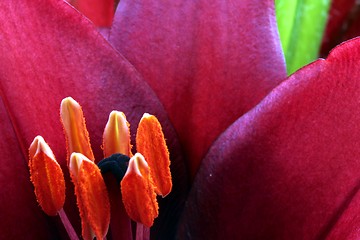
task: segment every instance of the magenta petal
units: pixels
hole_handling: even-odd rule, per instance
[[[159,222],[164,221],[174,225],[187,187],[183,160],[175,133],[161,104],[153,92],[133,67],[104,40],[91,23],[64,1],[50,0],[42,0],[22,1],[10,0],[0,2],[0,76],[1,112],[2,130],[0,145],[2,156],[0,172],[2,192],[17,194],[11,197],[2,195],[0,207],[1,216],[5,216],[7,222],[0,226],[1,237],[11,239],[18,234],[26,237],[29,229],[18,227],[37,223],[39,229],[47,228],[42,219],[35,216],[42,215],[41,209],[36,204],[28,174],[27,161],[27,148],[36,135],[41,134],[49,144],[64,170],[67,171],[65,141],[59,115],[60,103],[63,97],[72,96],[82,105],[96,159],[100,160],[102,156],[101,144],[103,132],[109,113],[114,109],[125,112],[132,127],[132,133],[136,132],[137,124],[145,111],[157,116],[163,127],[172,156],[172,168],[174,179],[174,192],[168,199],[174,201],[165,203],[165,209],[169,209],[173,217],[170,221],[160,216]],[[78,216],[73,197],[67,196],[65,209],[70,217]],[[30,211],[34,212],[33,218],[28,217]],[[22,206],[7,207],[15,203]],[[22,211],[30,205],[28,211]],[[166,216],[166,210],[160,213]],[[171,226],[169,231],[175,231]],[[72,223],[79,223],[78,219]],[[17,221],[24,221],[20,225]]]
[[[29,239],[54,239],[58,234],[56,227],[56,221],[52,218],[46,216],[41,210],[35,198],[32,185],[30,181],[29,171],[20,147],[18,143],[10,120],[6,113],[2,100],[0,98],[0,134],[1,138],[0,147],[1,156],[0,181],[1,188],[0,201],[0,209],[2,221],[0,226],[1,234],[1,238],[8,239],[23,239],[25,235]]]
[[[199,239],[324,239],[328,236],[338,236],[343,232],[350,236],[360,237],[359,228],[360,144],[360,38],[343,44],[332,52],[326,61],[320,60],[298,71],[266,97],[260,104],[233,124],[214,144],[203,162],[192,188],[181,223],[180,238]]]
[[[115,17],[109,41],[134,65],[154,90],[163,104],[179,136],[181,143],[190,157],[190,168],[193,175],[196,171],[203,157],[216,137],[239,117],[255,105],[275,86],[286,77],[284,61],[279,41],[272,0],[260,0],[230,1],[219,0],[210,2],[205,0],[191,1],[159,1],[125,0],[120,2]]]

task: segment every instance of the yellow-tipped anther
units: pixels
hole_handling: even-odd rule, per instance
[[[72,180],[75,186],[75,192],[82,222],[82,234],[84,239],[93,239],[94,235],[95,235],[97,239],[103,239],[107,233],[110,220],[110,205],[108,195],[105,184],[100,171],[96,164],[80,153],[71,153],[69,168]]]
[[[169,194],[172,188],[172,182],[170,169],[170,165],[169,152],[167,148],[163,132],[160,124],[156,117],[152,115],[145,113],[140,121],[137,131],[136,138],[136,143],[137,151],[142,154],[145,158],[150,167],[151,171],[151,175],[154,181],[155,186],[156,186],[155,190],[158,195],[162,195],[164,197]]]
[[[60,166],[57,162],[53,153],[49,146],[41,136],[37,136],[33,141],[30,146],[29,151],[29,161],[28,165],[30,170],[31,180],[35,188],[35,194],[38,202],[41,207],[46,214],[53,216],[57,215],[57,212],[63,207],[65,199],[65,183],[63,173]]]
[[[111,156],[112,154],[119,153],[126,155],[130,157],[132,156],[131,152],[130,135],[129,124],[126,119],[124,113],[117,111],[112,111],[109,116],[109,118],[104,130],[103,137],[103,150],[105,158]]]
[[[87,132],[85,121],[81,107],[72,97],[68,97],[63,99],[61,103],[60,113],[66,139],[67,145],[68,157],[67,155],[68,160],[71,153],[76,152],[81,153],[94,162],[94,156],[91,148],[88,131]]]

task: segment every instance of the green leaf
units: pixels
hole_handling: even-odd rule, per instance
[[[275,0],[276,10],[276,15],[280,37],[286,61],[288,74],[291,74],[303,66],[309,63],[317,58],[328,15],[330,0]]]

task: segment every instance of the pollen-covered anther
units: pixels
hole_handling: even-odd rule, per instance
[[[154,191],[154,187],[152,179],[150,173],[150,169],[144,158],[140,153],[136,153],[130,160],[128,168],[126,173],[121,183],[121,190],[123,202],[128,215],[135,221],[139,222],[148,227],[152,227],[154,219],[158,216],[158,204],[156,199],[156,195]]]
[[[84,239],[93,239],[94,235],[95,235],[97,239],[103,239],[107,233],[110,220],[110,205],[108,195],[105,184],[100,171],[96,164],[80,153],[72,153],[70,159],[69,167],[72,180],[75,186],[75,192],[82,222],[82,234]]]
[[[67,158],[68,160],[72,152],[76,152],[81,153],[91,160],[94,160],[94,156],[92,150],[89,138],[89,134],[86,127],[85,120],[81,106],[71,97],[67,97],[62,100],[60,109],[61,121],[63,125],[65,135],[67,144],[67,148],[68,154]]]
[[[31,180],[35,188],[35,194],[38,202],[41,207],[45,213],[51,216],[57,215],[58,211],[63,207],[65,199],[65,185],[64,176],[60,166],[57,162],[53,153],[49,146],[41,136],[37,136],[33,141],[30,146],[29,151],[29,161],[28,165],[30,170]]]
[[[169,194],[172,188],[172,182],[170,168],[170,163],[169,152],[167,148],[162,128],[159,122],[155,116],[145,113],[140,121],[137,131],[136,138],[136,142],[137,152],[141,153],[145,158],[150,167],[151,171],[151,175],[154,181],[155,186],[156,186],[155,190],[158,195],[162,195],[164,197]]]
[[[112,154],[119,153],[126,155],[130,157],[132,156],[131,151],[130,136],[129,123],[127,122],[125,114],[121,112],[117,111],[112,111],[109,116],[109,118],[104,131],[103,136],[103,150],[105,158],[111,156]]]

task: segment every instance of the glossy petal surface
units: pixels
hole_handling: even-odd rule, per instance
[[[255,105],[275,86],[286,77],[284,62],[277,31],[272,0],[258,0],[230,1],[218,0],[209,2],[205,0],[189,1],[163,1],[125,0],[119,2],[109,40],[136,68],[153,89],[163,104],[179,136],[182,145],[190,157],[189,166],[194,176],[201,160],[211,144],[218,136],[224,130],[239,117]]]
[[[346,43],[335,49],[326,61],[320,60],[298,71],[266,97],[257,107],[234,123],[217,141],[210,151],[203,163],[192,189],[181,224],[180,239],[215,239],[219,238],[232,239],[238,238],[247,239],[324,239],[328,236],[332,239],[344,239],[343,236],[348,236],[352,239],[360,237],[358,229],[358,215],[360,179],[360,106],[360,39]]]
[[[3,161],[1,171],[1,182],[4,186],[2,191],[17,194],[10,198],[1,198],[0,212],[9,217],[3,227],[8,231],[2,233],[3,238],[14,238],[39,231],[29,229],[32,224],[36,224],[36,229],[48,229],[47,222],[37,205],[29,177],[27,166],[27,149],[34,137],[39,134],[46,138],[64,171],[66,164],[66,155],[65,140],[59,118],[59,104],[64,97],[71,96],[81,103],[87,123],[95,158],[100,160],[103,154],[101,150],[102,134],[109,113],[114,109],[119,109],[127,115],[129,122],[138,122],[144,112],[151,112],[157,115],[162,124],[170,149],[174,154],[172,170],[177,177],[174,194],[164,206],[172,220],[176,222],[178,211],[172,208],[179,209],[186,187],[186,176],[180,150],[173,130],[161,105],[152,91],[129,63],[110,46],[96,30],[92,24],[64,1],[51,0],[17,1],[0,1],[0,72],[1,119],[4,123],[2,129],[3,133],[0,143]],[[66,199],[65,208],[77,215],[75,208],[75,196]],[[65,172],[65,178],[69,184],[69,175]],[[15,204],[19,206],[14,210],[11,206]],[[18,218],[23,219],[19,227]],[[78,219],[69,219],[79,223]],[[21,178],[14,178],[15,174]],[[179,200],[170,202],[174,198]],[[74,195],[70,192],[67,196]]]

